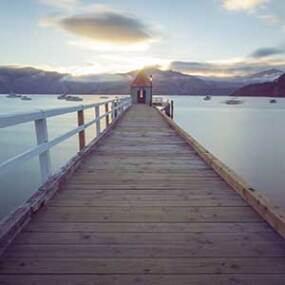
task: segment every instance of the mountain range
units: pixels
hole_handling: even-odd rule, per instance
[[[255,84],[251,84],[241,88],[233,93],[232,95],[235,96],[251,96],[278,97],[285,97],[285,74],[284,74],[274,81]]]
[[[23,94],[57,94],[65,92],[73,94],[128,94],[130,84],[134,79],[138,71],[133,71],[128,73],[106,74],[79,76],[74,76],[70,74],[46,71],[29,67],[20,68],[10,67],[0,67],[0,94],[5,94],[11,91]],[[263,72],[242,77],[221,78],[203,77],[194,76],[170,70],[163,71],[156,67],[150,67],[145,69],[148,75],[153,75],[153,86],[154,94],[161,95],[229,95],[240,88],[248,84],[267,81],[274,79],[281,75],[283,72],[279,70],[268,70]]]

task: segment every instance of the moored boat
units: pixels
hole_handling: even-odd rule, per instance
[[[232,105],[236,105],[244,103],[242,102],[244,101],[237,99],[239,98],[232,98],[234,99],[229,99],[225,101],[225,104]]]
[[[24,95],[22,95],[21,98],[21,100],[26,101],[30,101],[33,99],[31,97]]]
[[[76,102],[78,101],[82,101],[84,100],[80,97],[76,96],[66,96],[65,99],[67,101],[72,101]]]
[[[57,99],[62,100],[66,99],[67,94],[65,93],[63,94],[58,96]]]
[[[211,100],[211,96],[208,95],[203,98],[204,101],[208,101]]]

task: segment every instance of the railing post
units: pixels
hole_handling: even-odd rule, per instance
[[[122,108],[121,110],[122,106],[122,102],[120,98],[118,101],[118,116],[122,115],[121,114]]]
[[[114,121],[115,117],[115,109],[114,111],[115,106],[115,102],[113,100],[111,104],[111,108],[112,112],[111,115],[112,123]]]
[[[96,120],[97,118],[96,125],[96,137],[100,137],[99,136],[101,132],[101,127],[100,112],[100,106],[98,105],[99,106],[95,106]]]
[[[108,115],[105,116],[106,120],[106,128],[108,128],[109,124],[109,114],[107,114],[109,111],[109,103],[106,103],[105,106],[105,113]]]
[[[40,168],[41,174],[41,179],[43,184],[46,182],[51,175],[52,172],[51,167],[51,161],[49,149],[39,155]],[[35,128],[36,132],[37,144],[40,145],[46,143],[48,143],[48,137],[47,120],[45,119],[38,119],[40,120],[35,120]]]
[[[117,99],[114,103],[114,117],[117,118],[118,114],[117,105],[118,107],[118,103]]]
[[[85,130],[81,130],[83,131],[79,132],[79,149],[82,150],[85,146],[86,142],[85,144]],[[78,113],[78,126],[80,126],[84,125],[84,110],[79,110]]]

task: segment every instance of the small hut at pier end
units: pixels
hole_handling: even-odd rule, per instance
[[[135,79],[131,85],[131,95],[133,104],[145,104],[151,106],[152,104],[152,77],[148,77],[142,69],[138,74]]]

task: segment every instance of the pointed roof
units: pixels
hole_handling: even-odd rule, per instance
[[[133,82],[131,86],[134,87],[151,87],[152,85],[152,83],[149,77],[145,74],[144,70],[141,70],[138,74],[134,81]]]

